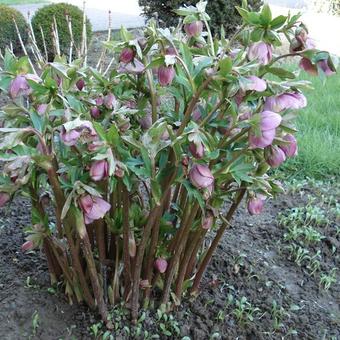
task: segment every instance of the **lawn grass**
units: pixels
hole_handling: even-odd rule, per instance
[[[46,0],[0,0],[0,5],[19,5],[34,4],[43,3],[47,3],[50,1]]]
[[[310,90],[305,93],[308,100],[308,107],[300,112],[297,122],[298,131],[297,136],[299,147],[299,153],[297,157],[288,161],[281,169],[285,170],[289,170],[291,176],[296,177],[312,177],[320,179],[327,177],[340,176],[340,98],[339,94],[340,86],[340,78],[339,74],[327,78],[325,82],[316,77],[312,77],[303,72],[300,77],[313,83],[314,90]]]

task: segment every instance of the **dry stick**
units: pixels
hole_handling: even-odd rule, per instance
[[[40,62],[44,62],[44,60],[40,50],[37,45],[35,36],[33,28],[31,23],[30,16],[30,12],[28,12],[28,21],[29,31],[31,38],[32,43],[34,47],[35,52],[37,53],[38,59]],[[33,51],[33,48],[32,49]]]
[[[198,270],[195,276],[195,280],[191,289],[191,294],[197,293],[202,277],[215,251],[226,229],[230,226],[229,222],[230,222],[235,212],[242,200],[245,194],[246,189],[241,189],[238,195],[235,200],[232,204],[225,218],[225,220],[219,229],[203,260],[200,265]]]
[[[81,52],[83,57],[84,55],[84,65],[86,68],[87,60],[87,38],[86,33],[87,35],[86,28],[86,18],[85,9],[86,1],[83,1],[83,21],[82,38],[82,45]]]
[[[123,214],[123,253],[124,269],[125,291],[125,299],[130,291],[131,281],[131,264],[129,250],[130,227],[129,224],[129,206],[130,204],[129,199],[129,195],[126,187],[122,184],[122,192]]]
[[[67,13],[66,15],[66,19],[68,27],[68,29],[70,36],[70,40],[69,57],[69,63],[70,65],[72,61],[73,47],[74,41],[72,27],[71,19],[69,15]]]
[[[96,69],[100,71],[101,71],[101,63],[102,63],[104,58],[106,54],[107,49],[104,45],[100,56],[100,57],[96,66]],[[108,14],[108,33],[107,42],[109,42],[111,38],[111,27],[112,23],[111,12],[109,9]]]
[[[176,248],[174,254],[171,259],[168,268],[166,272],[166,278],[163,291],[162,300],[162,304],[167,304],[170,294],[171,286],[179,260],[189,235],[192,224],[196,216],[197,212],[199,208],[199,204],[196,202],[192,208],[190,212],[189,216],[182,221],[181,227],[178,232],[180,235],[179,239],[179,243]]]
[[[100,314],[107,327],[111,329],[111,325],[108,319],[108,313],[106,305],[104,299],[103,291],[99,281],[98,274],[96,268],[90,243],[86,229],[84,221],[84,217],[78,209],[74,208],[71,212],[75,219],[76,226],[77,232],[81,240],[82,248],[86,261],[93,290],[96,300]]]
[[[54,27],[53,31],[55,35],[56,49],[57,55],[59,56],[61,55],[60,46],[60,42],[59,37],[57,24],[55,16],[53,16],[53,21]]]
[[[29,56],[26,49],[24,44],[18,27],[16,22],[14,18],[13,17],[13,21],[16,29],[17,35],[19,39],[20,44],[25,55],[26,56],[27,56],[29,63],[35,75],[37,75],[37,73]],[[13,50],[13,47],[12,48]]]
[[[41,25],[38,27],[40,28],[41,36],[42,38],[44,51],[45,55],[46,61],[48,61],[48,55],[47,51],[46,42],[43,30]]]

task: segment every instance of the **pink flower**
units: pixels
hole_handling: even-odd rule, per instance
[[[249,90],[260,92],[262,92],[266,90],[267,86],[266,81],[258,77],[254,76],[250,76],[246,78],[249,82],[245,85],[243,89],[246,91]]]
[[[250,215],[257,215],[261,214],[262,211],[264,206],[265,200],[261,197],[257,196],[259,197],[253,197],[248,200],[247,208]]]
[[[85,86],[85,81],[83,79],[79,79],[76,83],[76,87],[77,87],[79,91],[82,91]]]
[[[167,47],[165,53],[167,55],[172,55],[176,56],[177,54],[176,49],[174,47],[170,46],[171,47]]]
[[[318,61],[316,65],[312,63],[309,59],[305,58],[302,58],[299,64],[300,68],[301,68],[308,73],[316,77],[319,73],[319,68],[323,71],[326,76],[330,76],[334,74],[335,73],[333,69],[330,65],[328,60],[326,59]]]
[[[202,228],[206,230],[210,230],[212,227],[214,223],[214,217],[211,213],[207,213],[207,217],[206,215],[205,217],[202,224]]]
[[[307,106],[307,101],[306,97],[302,94],[298,92],[294,92],[296,93],[285,93],[278,96],[275,96],[267,97],[265,102],[264,109],[265,110],[276,112],[280,112],[289,109],[299,109],[303,108]]]
[[[89,224],[93,222],[93,221],[104,217],[106,213],[110,210],[111,206],[111,205],[101,198],[96,196],[92,196],[88,194],[81,196],[79,200],[79,204],[84,214],[85,224]]]
[[[265,65],[269,63],[270,62],[272,58],[272,54],[273,50],[272,45],[262,42],[256,42],[258,43],[253,43],[249,48],[248,52],[248,56],[249,60],[256,60],[261,64]]]
[[[44,115],[45,114],[48,107],[48,104],[39,104],[37,108],[37,111],[40,115]]]
[[[24,252],[30,251],[30,250],[34,249],[34,245],[33,241],[30,240],[26,241],[26,242],[22,244],[21,249]]]
[[[156,270],[160,272],[161,273],[165,273],[167,269],[168,265],[168,263],[165,259],[160,257],[160,258],[157,259],[154,264]]]
[[[31,89],[27,81],[25,76],[21,75],[18,75],[16,78],[11,81],[9,89],[9,93],[11,98],[14,99],[20,95],[29,95],[31,91]]]
[[[119,57],[120,62],[122,62],[126,64],[132,62],[135,56],[135,50],[130,47],[126,47],[121,51],[120,58]]]
[[[100,96],[96,98],[95,101],[97,106],[99,106],[103,105],[104,101],[104,100],[102,96]]]
[[[205,150],[204,146],[202,142],[197,143],[191,142],[189,146],[189,150],[194,157],[198,159],[200,159],[204,156]]]
[[[0,208],[4,206],[5,206],[5,205],[10,199],[10,195],[8,193],[4,192],[0,192]]]
[[[111,93],[109,93],[104,97],[103,102],[104,106],[108,109],[112,109],[116,101],[116,100],[115,96]]]
[[[143,73],[145,69],[145,68],[144,64],[139,61],[139,60],[135,58],[133,61],[127,64],[120,64],[119,68],[118,69],[118,73],[124,73],[137,75]]]
[[[276,168],[280,166],[286,159],[286,156],[283,150],[279,147],[275,145],[267,148],[266,147],[265,153],[265,157],[266,161],[272,168]]]
[[[189,175],[191,183],[197,188],[199,189],[203,188],[207,188],[214,184],[214,178],[212,173],[207,165],[198,164],[194,164],[190,171]]]
[[[158,79],[161,86],[166,86],[171,85],[176,73],[174,68],[171,64],[171,66],[160,66],[158,69]]]
[[[192,119],[196,122],[200,121],[200,120],[202,116],[200,111],[199,108],[198,108],[194,109],[194,110],[192,114]]]
[[[194,22],[187,24],[184,25],[184,29],[186,33],[189,37],[197,37],[201,34],[203,29],[203,25],[202,21],[194,21]]]
[[[260,115],[260,122],[259,131],[251,129],[249,133],[249,143],[251,148],[263,148],[271,145],[275,137],[276,133],[276,129],[280,124],[282,119],[281,116],[276,113],[269,111],[263,111]]]
[[[76,130],[71,130],[67,132],[63,126],[60,135],[60,137],[64,144],[68,146],[72,146],[76,145],[77,142],[81,135],[81,132],[80,132]]]
[[[90,172],[90,176],[93,181],[100,181],[109,176],[109,166],[107,161],[105,160],[99,160],[94,162],[91,165]]]
[[[84,137],[85,141],[92,141],[96,139],[97,138],[97,134],[91,123],[92,122],[85,121],[82,125],[74,129],[67,131],[64,126],[62,126],[60,134],[61,139],[65,145],[70,146],[76,145],[80,137]]]
[[[280,147],[283,151],[287,157],[293,157],[297,155],[298,151],[297,141],[295,137],[293,135],[289,134],[286,135],[282,138],[289,143],[285,145],[280,145]]]
[[[149,129],[152,125],[152,117],[150,113],[147,113],[144,117],[140,119],[140,124],[143,130],[145,130]]]
[[[100,109],[96,106],[93,106],[92,108],[91,106],[90,113],[93,118],[99,118],[101,114],[101,113]]]

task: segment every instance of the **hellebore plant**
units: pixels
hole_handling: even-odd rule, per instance
[[[183,26],[172,30],[159,28],[152,20],[137,39],[125,29],[121,29],[121,41],[106,41],[103,46],[114,55],[112,62],[103,72],[99,61],[96,68],[86,66],[86,58],[69,62],[60,55],[51,63],[39,61],[39,76],[34,72],[33,64],[27,56],[17,59],[7,50],[3,60],[3,69],[0,76],[0,89],[12,99],[0,111],[0,160],[4,162],[0,183],[0,207],[19,194],[32,197],[32,226],[23,250],[41,247],[46,255],[52,283],[60,282],[70,301],[83,301],[90,307],[98,310],[109,328],[108,308],[123,300],[131,310],[132,321],[136,322],[140,306],[148,307],[152,299],[168,306],[179,304],[183,295],[198,294],[204,272],[243,198],[247,199],[249,214],[260,214],[267,200],[283,190],[269,171],[297,153],[294,122],[297,110],[306,106],[306,100],[301,91],[310,84],[295,79],[299,73],[286,70],[279,61],[292,55],[301,59],[302,68],[315,74],[328,75],[336,71],[329,53],[306,46],[308,35],[298,15],[273,17],[267,4],[260,13],[252,13],[245,7],[238,9],[244,20],[242,27],[228,41],[223,33],[214,39],[211,35],[205,10],[206,3],[202,1],[195,6],[180,8],[177,13],[184,17]],[[300,45],[285,55],[276,55],[275,50],[286,38],[293,43],[298,36]],[[54,219],[47,211],[48,206],[54,207]]]

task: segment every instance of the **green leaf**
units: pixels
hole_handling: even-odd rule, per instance
[[[295,77],[296,77],[294,73],[282,68],[276,67],[271,67],[266,69],[267,72],[277,76],[283,80],[288,79],[295,79]]]
[[[260,16],[261,24],[267,27],[270,23],[272,20],[272,15],[271,10],[268,4],[264,4],[262,8],[262,10]]]
[[[45,125],[43,120],[41,116],[40,116],[35,112],[31,112],[30,115],[33,126],[35,129],[42,133],[44,132],[44,125]]]
[[[220,60],[219,65],[219,73],[223,76],[225,76],[231,72],[233,64],[232,59],[229,57]]]
[[[281,15],[273,19],[270,23],[271,30],[272,29],[277,29],[283,26],[287,19],[287,16]]]
[[[106,141],[106,133],[103,127],[100,123],[96,122],[93,122],[93,125],[96,131],[100,137],[103,141]]]
[[[119,143],[120,145],[120,138],[119,131],[116,125],[114,124],[112,124],[107,133],[106,138],[108,142],[109,143],[114,146],[117,146]]]
[[[151,185],[152,195],[154,199],[156,204],[159,205],[160,205],[161,200],[163,193],[160,185],[156,179],[151,179]]]

